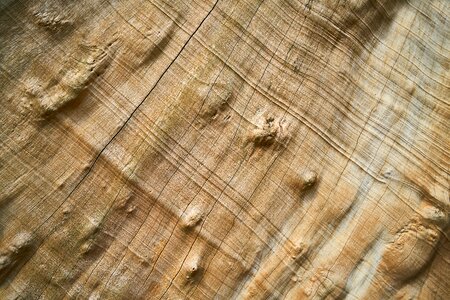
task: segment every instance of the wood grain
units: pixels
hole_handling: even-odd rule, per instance
[[[157,0],[104,1],[22,0],[0,2],[0,298],[5,299],[231,299],[447,299],[450,294],[449,191],[450,2],[446,0],[247,0],[179,1]]]

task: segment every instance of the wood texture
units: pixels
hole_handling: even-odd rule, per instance
[[[0,0],[0,294],[2,299],[137,299],[231,299],[446,299],[450,296],[449,189],[450,43],[449,0],[236,0],[200,1],[138,0],[122,1]]]

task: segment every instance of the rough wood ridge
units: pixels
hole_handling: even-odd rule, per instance
[[[444,0],[138,0],[0,0],[0,299],[379,299],[447,299],[450,295],[449,191],[450,107],[450,1]]]

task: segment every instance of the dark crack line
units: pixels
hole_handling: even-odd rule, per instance
[[[143,99],[134,109],[128,117],[123,124],[106,144],[99,152],[96,156],[93,162],[89,167],[87,171],[76,185],[70,192],[67,197],[63,200],[49,217],[39,226],[38,226],[34,232],[35,233],[53,217],[73,194],[79,188],[89,175],[100,158],[103,153],[108,147],[115,139],[126,126],[131,119],[150,95],[160,82],[174,63],[180,56],[193,37],[198,31],[204,22],[210,15],[216,6],[218,1],[216,1],[209,12],[207,14],[202,20],[198,26],[194,31],[189,37],[175,57],[166,68],[146,95]],[[36,253],[45,240],[52,234],[53,234],[59,226],[55,226],[42,240],[41,244],[37,247],[34,253]],[[25,266],[31,259],[35,255],[31,255],[29,260],[22,265]]]
[[[117,131],[104,147],[100,151],[96,157],[86,173],[72,191],[68,195],[64,201],[61,204],[55,211],[56,212],[67,199],[71,197],[71,196],[85,180],[91,172],[99,159],[108,146],[112,143],[119,134],[126,126],[130,120],[135,114],[157,86],[162,79],[166,74],[171,67],[181,54],[201,26],[208,17],[214,8],[217,3],[217,1],[213,7],[188,39],[176,56],[166,68],[162,74],[150,90],[139,104],[135,108],[121,127]],[[52,214],[46,221],[54,215]]]

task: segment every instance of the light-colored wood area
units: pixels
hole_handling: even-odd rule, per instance
[[[79,0],[1,0],[0,7],[0,299],[352,299],[448,299],[450,294],[449,191],[450,2],[446,0],[187,0]]]

